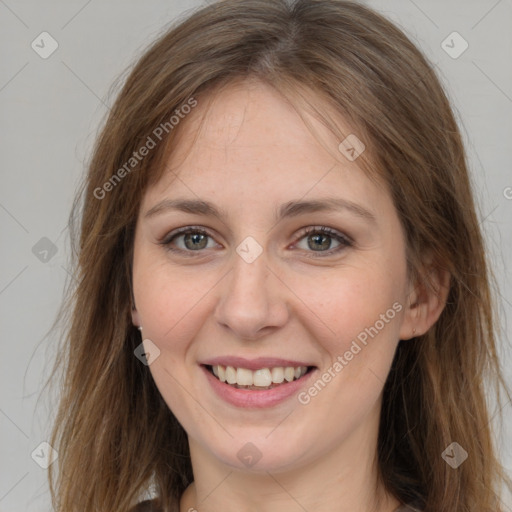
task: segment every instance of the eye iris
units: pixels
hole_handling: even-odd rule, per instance
[[[323,229],[311,232],[303,237],[308,239],[308,248],[313,250],[315,252],[323,252],[329,249],[332,243],[333,234],[327,232],[324,233]],[[201,231],[188,231],[174,237],[183,237],[183,242],[187,250],[194,251],[196,252],[203,249],[207,248],[207,240],[210,236],[208,234]]]
[[[206,242],[206,237],[204,234],[198,233],[186,233],[184,236],[184,241],[187,248],[192,250],[205,248],[207,244],[204,244],[200,246],[196,244],[192,244],[192,246],[188,246],[187,241],[199,241]]]
[[[328,235],[318,234],[314,234],[309,237],[309,239],[315,239],[315,243],[317,243],[318,239],[322,239],[323,238],[325,243],[319,248],[322,249],[328,249],[330,245],[330,236]],[[308,240],[308,247],[312,249],[316,249],[311,245]]]

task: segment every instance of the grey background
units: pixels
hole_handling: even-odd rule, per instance
[[[0,70],[1,146],[0,222],[1,230],[0,301],[0,337],[3,351],[0,360],[0,512],[11,512],[51,510],[45,472],[31,457],[32,452],[42,454],[39,444],[47,439],[53,414],[44,396],[37,402],[54,356],[52,339],[43,339],[58,310],[68,270],[68,242],[66,225],[71,204],[100,123],[112,100],[106,94],[114,80],[171,21],[203,2],[187,0],[120,1],[78,0],[68,1],[0,0],[0,46],[3,65]],[[501,286],[500,309],[505,335],[500,341],[500,355],[507,368],[508,383],[512,385],[509,317],[512,305],[509,270],[512,256],[512,187],[511,163],[512,159],[512,4],[511,0],[433,1],[419,0],[365,1],[400,25],[433,62],[446,85],[463,132],[468,151],[482,226],[488,242],[491,260]],[[498,440],[504,464],[512,473],[512,404],[505,405],[506,420]],[[50,33],[60,46],[51,56],[43,60],[30,45],[44,30]],[[440,44],[455,30],[470,44],[467,50],[456,59],[449,56]],[[512,510],[511,502],[507,497],[508,510]]]

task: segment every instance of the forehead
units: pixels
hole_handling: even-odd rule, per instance
[[[146,203],[163,195],[227,199],[250,200],[254,205],[263,204],[261,200],[285,201],[284,194],[294,198],[309,195],[308,199],[338,191],[347,199],[364,197],[374,203],[383,192],[382,187],[376,187],[354,161],[349,160],[339,149],[340,141],[325,125],[305,110],[299,111],[282,95],[273,88],[259,81],[247,81],[232,84],[198,101],[196,108],[181,122],[165,164],[166,168],[160,180],[147,191]],[[343,133],[351,133],[350,128],[339,115],[337,121]]]
[[[311,157],[320,150],[318,142],[308,130],[299,113],[285,96],[263,82],[252,80],[230,84],[198,101],[197,107],[181,126],[169,160],[170,168],[179,164],[180,160],[190,157],[196,160],[205,160],[212,155],[218,160],[224,158],[227,162],[243,152],[245,158],[250,158],[253,154],[260,161],[276,157],[277,149],[282,148],[282,153],[293,159],[294,155]],[[316,121],[314,126],[323,139],[327,138],[330,146],[337,146],[336,137]],[[192,154],[188,153],[196,141]],[[295,153],[289,152],[292,147]]]

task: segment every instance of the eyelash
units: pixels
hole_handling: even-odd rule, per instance
[[[327,235],[335,239],[342,244],[338,247],[327,251],[307,251],[310,252],[317,253],[322,255],[312,257],[327,257],[342,251],[342,250],[354,245],[353,241],[347,236],[342,234],[337,231],[327,227],[324,226],[320,227],[308,227],[303,231],[297,241],[299,241],[313,234],[320,234]],[[207,231],[200,227],[192,226],[178,229],[172,232],[158,243],[166,248],[165,249],[174,253],[184,254],[188,257],[194,257],[196,253],[204,252],[202,250],[195,251],[179,249],[171,247],[171,242],[179,236],[187,234],[201,234],[211,238],[213,238]]]

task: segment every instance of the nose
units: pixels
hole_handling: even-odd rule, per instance
[[[237,339],[256,340],[285,325],[289,315],[287,299],[290,291],[270,268],[264,251],[255,261],[248,263],[236,253],[233,257],[234,261],[231,270],[225,277],[219,291],[219,300],[214,313],[215,321],[225,329],[231,331],[231,335]]]

